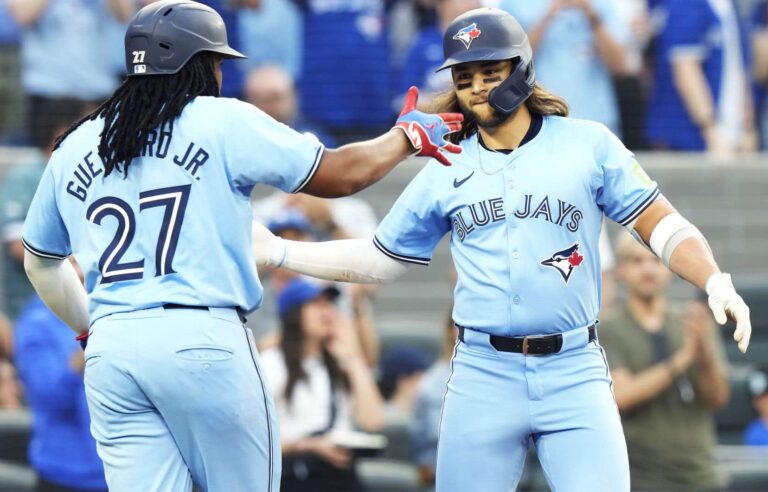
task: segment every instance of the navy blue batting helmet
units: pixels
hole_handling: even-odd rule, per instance
[[[155,75],[168,75],[177,73],[195,54],[205,51],[216,53],[225,58],[246,58],[243,54],[235,50],[228,45],[226,29],[222,18],[215,10],[203,4],[186,0],[157,1],[141,9],[131,21],[125,35],[125,51],[128,76]]]
[[[448,27],[444,35],[443,42],[445,61],[438,71],[446,69],[462,63],[481,61],[497,61],[514,59],[518,60],[508,78],[490,92],[488,100],[491,107],[504,114],[510,114],[531,95],[535,81],[535,75],[532,59],[532,49],[527,36],[522,27],[512,15],[502,10],[494,8],[480,8],[466,12],[455,19]]]

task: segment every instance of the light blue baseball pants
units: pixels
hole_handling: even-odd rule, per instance
[[[104,317],[93,324],[86,352],[85,384],[94,435],[99,455],[104,463],[107,481],[111,492],[162,492],[191,491],[193,483],[205,492],[278,492],[280,473],[280,443],[271,393],[260,369],[253,340],[234,309],[214,308],[203,310],[154,308]]]
[[[622,492],[630,490],[628,458],[619,414],[612,392],[607,364],[597,341],[589,342],[586,327],[564,333],[563,346],[559,353],[541,356],[526,356],[520,353],[501,352],[490,346],[488,334],[468,330],[464,331],[464,342],[457,342],[441,420],[437,462],[437,492],[509,492],[516,488],[521,475],[530,438],[535,444],[538,456],[551,490],[558,492]]]

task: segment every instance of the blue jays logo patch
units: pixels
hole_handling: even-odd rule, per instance
[[[468,50],[473,40],[477,38],[481,35],[482,31],[477,28],[476,23],[472,23],[472,24],[466,27],[461,29],[454,35],[452,39],[461,41],[465,46]]]
[[[546,259],[541,262],[542,265],[549,266],[557,270],[561,275],[566,284],[567,284],[574,269],[582,263],[584,256],[578,252],[579,244],[577,243],[566,249],[554,253],[550,258]]]

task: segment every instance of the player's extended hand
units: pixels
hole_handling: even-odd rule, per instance
[[[416,151],[416,155],[433,157],[446,166],[451,166],[450,162],[440,151],[441,149],[453,153],[461,153],[461,147],[445,140],[446,135],[460,130],[463,120],[463,115],[459,113],[450,113],[430,114],[415,110],[418,97],[418,89],[413,85],[407,92],[403,108],[395,124],[395,128],[401,128]]]
[[[751,326],[749,308],[736,291],[732,283],[730,275],[726,273],[718,273],[712,275],[706,282],[706,291],[708,295],[708,304],[714,315],[716,321],[721,325],[725,324],[728,318],[734,319],[736,326],[733,337],[742,353],[746,353],[751,335]]]

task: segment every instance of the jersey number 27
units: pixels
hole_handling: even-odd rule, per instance
[[[103,197],[93,202],[87,210],[87,219],[100,226],[103,219],[109,215],[117,220],[117,229],[113,238],[99,260],[99,267],[102,277],[101,283],[105,283],[142,278],[144,271],[144,259],[130,262],[120,262],[134,238],[136,227],[135,215],[129,204],[117,197]],[[190,191],[192,185],[183,185],[146,191],[139,194],[140,212],[153,207],[164,207],[164,214],[156,248],[155,261],[156,276],[162,276],[174,272],[172,265]]]

